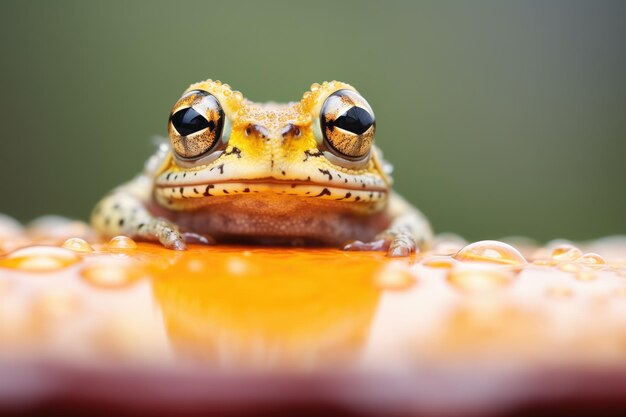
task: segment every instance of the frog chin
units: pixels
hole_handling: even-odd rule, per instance
[[[340,246],[354,239],[366,241],[373,239],[377,232],[389,226],[388,212],[384,210],[387,200],[387,191],[349,190],[314,184],[296,184],[287,181],[283,183],[239,182],[217,183],[195,187],[198,195],[192,189],[174,190],[154,189],[158,204],[152,204],[149,208],[153,215],[168,218],[184,230],[189,230],[212,237],[221,242],[277,244],[281,245],[290,244],[297,241],[299,245],[304,244]],[[188,197],[187,192],[193,193],[195,197]]]
[[[378,207],[386,202],[388,192],[386,188],[371,186],[350,187],[332,183],[317,183],[309,181],[287,180],[278,180],[271,178],[266,179],[244,180],[234,180],[205,184],[178,184],[174,186],[156,186],[154,192],[155,198],[164,206],[174,210],[182,210],[215,204],[230,200],[274,200],[286,205],[296,201],[304,201],[322,200],[328,203],[334,202],[341,203],[352,203],[353,206]]]

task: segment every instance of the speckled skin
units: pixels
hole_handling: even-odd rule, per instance
[[[210,80],[191,85],[186,91],[201,90],[212,94],[220,103],[227,121],[224,147],[209,157],[195,164],[182,161],[173,153],[169,144],[161,144],[156,153],[147,162],[142,173],[131,181],[117,188],[98,203],[92,215],[92,225],[105,236],[123,234],[136,238],[159,241],[168,248],[184,249],[189,241],[209,243],[214,241],[288,245],[331,245],[353,250],[387,250],[390,256],[406,256],[417,248],[428,245],[432,237],[430,226],[423,215],[392,191],[388,165],[383,162],[379,150],[373,146],[367,157],[359,161],[344,160],[331,153],[321,138],[319,123],[320,110],[328,95],[343,89],[355,91],[350,85],[336,81],[313,85],[300,102],[285,104],[259,104],[251,102],[225,84]]]

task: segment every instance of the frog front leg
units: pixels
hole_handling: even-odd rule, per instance
[[[151,201],[152,184],[155,173],[167,158],[168,150],[166,145],[161,144],[156,153],[146,162],[143,172],[132,180],[118,187],[106,196],[97,204],[92,213],[91,222],[94,228],[103,236],[112,237],[118,235],[124,235],[141,240],[158,241],[167,248],[177,250],[186,250],[186,243],[191,242],[209,244],[214,242],[208,237],[189,232],[183,233],[176,224],[164,218],[153,215],[147,208]]]
[[[400,196],[392,192],[387,210],[392,221],[388,228],[377,235],[373,241],[369,242],[354,241],[345,246],[344,250],[368,251],[369,250],[385,250],[390,257],[402,257],[407,256],[419,249],[422,250],[429,247],[433,238],[433,233],[430,224],[424,215]]]
[[[101,200],[96,206],[92,213],[91,222],[95,229],[104,236],[111,237],[117,235],[124,235],[143,240],[158,241],[168,248],[178,250],[184,250],[186,246],[184,238],[175,224],[166,219],[153,216],[146,207],[149,200],[150,179],[141,174],[129,182],[115,189]]]

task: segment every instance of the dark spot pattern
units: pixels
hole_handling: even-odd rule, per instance
[[[331,180],[331,182],[333,178],[331,173],[327,170],[322,170],[324,169],[319,168],[318,171],[324,175],[328,176],[329,180]]]
[[[214,196],[210,193],[210,189],[214,188],[214,185],[212,184],[208,184],[210,185],[207,185],[205,190],[203,194],[205,196]]]
[[[351,193],[349,192],[347,192],[344,197],[343,197],[336,199],[338,201],[346,199],[351,197]]]
[[[322,152],[318,150],[314,152],[309,151],[311,150],[306,150],[305,152],[304,150],[305,157],[303,161],[304,162],[306,162],[307,161],[309,157],[320,157],[324,154]]]
[[[314,197],[321,197],[325,195],[331,196],[331,192],[326,188],[324,188],[319,194]]]
[[[234,154],[238,157],[236,158],[240,158],[242,157],[241,153],[242,153],[240,149],[234,146],[230,152],[225,152],[225,155],[230,155]]]

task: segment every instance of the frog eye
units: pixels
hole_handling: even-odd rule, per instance
[[[343,89],[335,92],[328,97],[322,107],[320,114],[320,127],[324,142],[332,153],[338,157],[350,160],[357,160],[364,159],[369,153],[374,140],[375,126],[375,119],[373,111],[366,100],[357,93],[351,90]]]
[[[223,110],[217,99],[207,91],[194,90],[182,96],[174,107],[170,116],[168,129],[171,143],[174,150],[178,157],[185,159],[196,159],[218,148],[218,144],[222,142],[222,135],[225,117]]]

